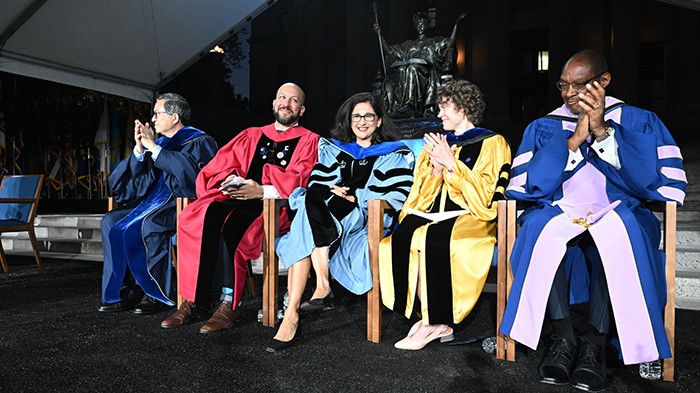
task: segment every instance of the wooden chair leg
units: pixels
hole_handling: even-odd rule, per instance
[[[507,201],[506,214],[507,223],[506,226],[506,246],[505,267],[504,271],[505,277],[505,302],[503,311],[505,311],[505,305],[507,302],[513,282],[513,275],[511,263],[511,259],[512,251],[516,235],[517,206],[515,201]],[[511,361],[515,361],[515,341],[509,337],[505,337],[505,344],[506,360]]]
[[[264,206],[263,213],[264,225],[263,263],[263,325],[269,327],[275,327],[277,310],[278,265],[275,250],[274,240],[277,236],[279,232],[279,207],[276,203],[276,199],[265,199],[263,202]]]
[[[664,218],[664,249],[666,256],[666,264],[667,298],[665,309],[664,321],[666,333],[669,341],[672,357],[663,361],[663,380],[672,382],[674,379],[675,337],[675,288],[676,266],[676,206],[675,202],[667,202],[665,207]]]
[[[250,259],[247,264],[247,274],[246,283],[247,281],[248,292],[251,297],[256,297],[256,291],[255,282],[252,273],[252,265]]]
[[[0,239],[0,263],[2,266],[3,271],[7,274],[9,270],[8,267],[6,260],[6,256],[4,252],[4,248],[2,247],[2,243]]]
[[[368,241],[370,264],[372,275],[373,284],[372,288],[367,295],[367,340],[376,343],[381,341],[381,333],[382,328],[380,294],[379,267],[379,243],[383,236],[383,229],[384,201],[380,200],[370,200],[368,206]]]
[[[178,266],[178,260],[177,247],[171,244],[172,265],[175,273],[176,281],[176,288],[179,289],[180,276]],[[177,293],[176,306],[178,310],[182,304],[184,299],[180,295],[178,290]]]
[[[505,201],[498,201],[497,246],[497,271],[496,314],[496,359],[506,360],[506,336],[500,332],[500,328],[505,310],[507,293],[506,289],[507,239],[506,235],[507,231],[507,210]]]
[[[39,273],[44,273],[45,271],[43,266],[42,263],[41,257],[39,252],[37,240],[34,229],[32,224],[32,226],[28,229],[28,232],[33,249],[34,254]]]
[[[177,294],[177,308],[179,309],[184,301],[183,297],[181,296],[179,291],[180,285],[179,258],[176,246],[172,246],[172,241],[171,246],[173,258],[173,265],[176,276]],[[183,210],[187,207],[190,202],[190,198],[178,197],[176,200],[176,228],[179,228],[180,216]],[[176,234],[175,243],[177,245],[177,232]]]

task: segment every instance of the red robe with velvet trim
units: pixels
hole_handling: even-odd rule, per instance
[[[189,204],[181,214],[178,230],[179,279],[178,288],[179,295],[194,303],[199,270],[204,219],[208,205],[214,201],[226,201],[228,197],[222,194],[219,188],[223,180],[235,171],[241,177],[246,178],[260,138],[263,134],[276,142],[300,138],[298,143],[286,168],[270,164],[264,164],[262,172],[262,185],[274,185],[282,198],[288,198],[292,191],[298,187],[306,187],[310,173],[318,158],[318,135],[300,126],[296,126],[282,132],[277,132],[273,124],[262,127],[255,127],[246,129],[218,151],[216,155],[199,173],[196,184],[197,200]],[[263,230],[263,219],[261,214],[251,225],[243,236],[234,254],[235,283],[233,304],[235,309],[243,293],[247,267],[247,260],[259,258],[262,246]],[[282,208],[280,219],[280,229],[285,232],[290,224],[287,208]]]

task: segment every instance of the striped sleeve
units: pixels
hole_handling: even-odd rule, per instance
[[[569,151],[565,134],[561,129],[561,124],[555,120],[544,118],[535,121],[526,128],[522,142],[513,160],[509,183],[506,192],[507,198],[512,199],[533,201],[538,199],[551,197],[559,188],[563,181],[563,176],[569,155]]]
[[[621,180],[618,185],[641,199],[663,201],[674,201],[679,204],[684,203],[687,178],[683,166],[683,158],[679,149],[666,127],[655,114],[638,108],[626,107],[620,124],[614,123],[612,125],[620,135],[616,137],[621,165],[619,172]]]

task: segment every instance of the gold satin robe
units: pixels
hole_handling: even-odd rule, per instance
[[[428,228],[436,223],[430,222],[417,228],[412,234],[408,266],[397,266],[401,269],[408,268],[408,278],[405,309],[395,309],[396,292],[394,278],[397,261],[392,261],[392,236],[382,239],[379,248],[380,282],[382,300],[385,306],[410,318],[415,301],[421,302],[417,298],[417,286],[420,281],[422,298],[420,313],[424,323],[431,323],[429,302],[452,302],[452,323],[460,323],[472,309],[482,291],[492,260],[497,232],[496,225],[497,205],[493,195],[498,191],[503,196],[511,160],[510,148],[505,138],[496,134],[479,142],[481,147],[471,169],[459,159],[461,150],[466,146],[458,147],[455,152],[456,163],[453,174],[444,170],[441,176],[431,176],[433,166],[427,153],[423,152],[419,155],[414,172],[414,184],[400,214],[401,224],[406,217],[408,208],[429,213],[437,200],[441,201],[440,212],[444,211],[446,197],[460,207],[471,213],[458,216],[452,227],[449,244],[449,265],[442,270],[450,272],[450,277],[427,277],[426,252],[434,251],[436,244],[426,245]],[[450,279],[451,289],[451,300],[444,297],[439,288],[430,287]],[[449,323],[449,321],[437,321],[437,323]]]

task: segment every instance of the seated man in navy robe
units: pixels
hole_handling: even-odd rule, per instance
[[[118,312],[134,309],[135,314],[152,314],[175,304],[170,298],[172,275],[170,258],[171,240],[176,231],[176,197],[196,197],[195,181],[200,169],[212,159],[218,150],[213,138],[202,131],[187,125],[190,119],[190,106],[184,98],[176,94],[168,93],[158,97],[154,106],[152,119],[153,127],[136,120],[134,135],[135,145],[132,154],[118,165],[109,177],[110,194],[123,206],[106,214],[101,223],[101,232],[104,251],[104,263],[102,283],[102,303],[99,312]]]

